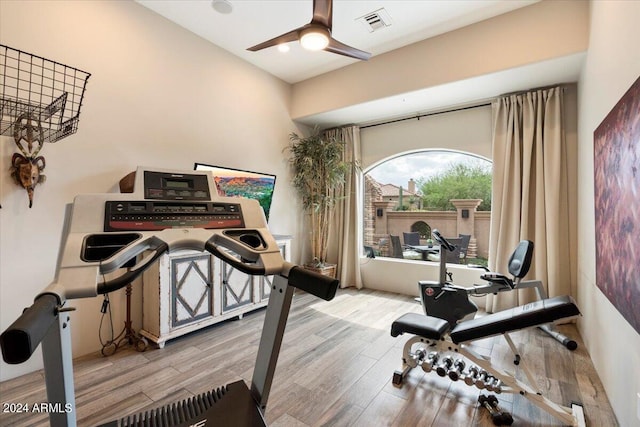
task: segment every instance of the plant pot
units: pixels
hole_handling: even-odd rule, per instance
[[[310,265],[304,265],[303,267],[308,270],[316,272],[325,276],[330,276],[328,277],[336,278],[336,269],[337,265],[335,264],[325,264],[325,265],[321,267],[317,267]]]

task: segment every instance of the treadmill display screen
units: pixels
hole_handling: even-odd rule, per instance
[[[166,187],[175,188],[191,188],[194,186],[189,181],[183,180],[174,180],[166,179],[165,181],[165,185]]]

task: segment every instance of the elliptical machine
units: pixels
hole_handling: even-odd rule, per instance
[[[439,281],[419,281],[420,299],[426,315],[446,320],[452,329],[458,322],[473,318],[478,309],[477,305],[468,297],[480,297],[501,292],[530,288],[534,288],[539,299],[546,299],[547,295],[541,281],[537,280],[522,281],[522,278],[528,273],[533,256],[534,242],[527,240],[520,241],[509,259],[508,269],[513,279],[501,273],[492,272],[485,267],[475,266],[479,268],[484,268],[486,272],[480,276],[488,284],[476,285],[469,288],[456,285],[452,283],[452,274],[447,272],[445,251],[452,251],[456,248],[446,240],[436,228],[431,232],[434,238],[440,245],[440,258]],[[574,350],[578,347],[575,341],[554,330],[551,325],[546,324],[538,327],[543,331],[559,342],[569,350]]]

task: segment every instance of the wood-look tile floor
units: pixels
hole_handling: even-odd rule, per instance
[[[401,365],[402,347],[409,336],[390,337],[390,326],[393,320],[407,312],[421,312],[421,306],[409,297],[369,290],[341,289],[333,301],[325,302],[303,293],[295,294],[265,417],[270,426],[493,426],[486,410],[479,408],[477,402],[481,390],[417,369],[412,370],[401,389],[391,384],[392,373]],[[92,426],[189,397],[240,379],[250,384],[265,311],[259,310],[239,320],[225,322],[168,342],[164,349],[153,348],[141,353],[124,348],[108,358],[98,354],[77,358],[74,363],[78,426]],[[512,337],[537,378],[539,385],[553,401],[566,405],[575,400],[583,404],[588,426],[617,426],[616,420],[594,367],[574,325],[562,325],[560,330],[576,340],[580,346],[572,353],[537,329],[516,332]],[[34,403],[46,401],[43,373],[39,371],[0,383],[0,402],[5,403]],[[516,426],[561,426],[560,422],[519,395],[498,394],[501,408],[511,412]],[[479,350],[510,371],[514,371],[510,350],[501,337],[476,341]],[[0,426],[36,426],[48,424],[46,414],[14,414],[1,412]]]

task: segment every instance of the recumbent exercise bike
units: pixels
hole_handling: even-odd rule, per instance
[[[456,248],[446,240],[436,228],[432,233],[434,238],[440,245],[440,268],[439,281],[419,281],[420,298],[425,314],[447,320],[452,328],[460,321],[474,317],[479,307],[468,297],[483,297],[489,294],[531,288],[535,289],[538,299],[546,299],[547,295],[541,281],[537,280],[531,280],[523,281],[522,279],[529,271],[533,255],[534,243],[528,240],[521,240],[510,257],[508,264],[508,269],[513,279],[505,275],[489,271],[486,267],[471,265],[469,267],[483,268],[487,271],[481,275],[481,279],[487,281],[487,284],[466,287],[458,286],[450,282],[452,276],[446,269],[446,257],[442,251],[452,251]],[[538,327],[571,351],[578,347],[576,341],[569,338],[553,329],[551,325],[546,324]]]

